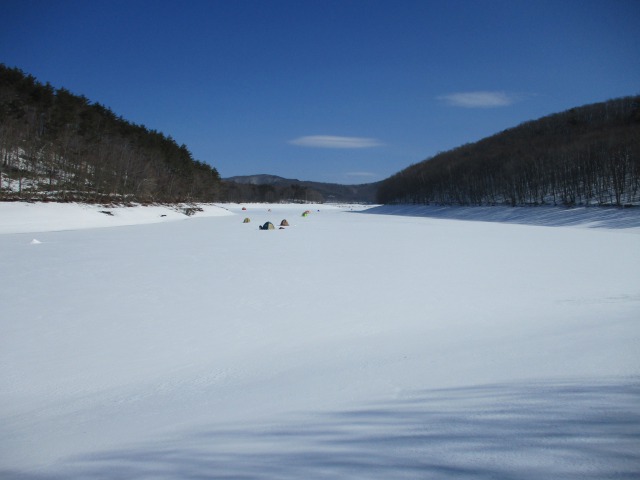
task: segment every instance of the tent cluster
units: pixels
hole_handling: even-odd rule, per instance
[[[260,226],[259,227],[260,230],[274,230],[275,226],[270,222],[266,222],[266,223]],[[284,229],[285,226],[289,226],[288,220],[284,219],[283,219],[280,224],[279,230],[280,229]]]
[[[273,230],[276,228],[273,223],[267,221],[263,225],[259,225],[259,230]],[[285,218],[280,222],[279,229],[283,229],[291,225],[289,223]],[[309,210],[307,210],[302,213],[302,217],[306,217],[312,212]],[[243,223],[251,223],[251,218],[247,217],[243,219]],[[242,210],[246,210],[246,207],[243,207]],[[267,210],[270,212],[272,209]]]

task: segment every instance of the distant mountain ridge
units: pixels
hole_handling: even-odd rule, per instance
[[[297,179],[289,179],[274,175],[266,174],[255,174],[257,175],[235,176],[224,178],[223,180],[237,183],[257,185],[269,185],[288,186],[293,183],[298,184],[302,182]]]
[[[295,192],[294,196],[297,200],[331,202],[344,202],[373,203],[375,199],[378,183],[347,185],[290,179],[268,174],[255,174],[257,175],[236,176],[224,178],[224,182],[256,187],[256,193],[266,192],[280,193],[284,190]]]

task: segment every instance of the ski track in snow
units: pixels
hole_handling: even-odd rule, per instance
[[[463,209],[432,207],[383,207],[264,205],[207,206],[192,218],[157,206],[112,210],[112,216],[86,206],[0,204],[0,479],[52,480],[57,479],[288,478],[473,478],[528,479],[637,478],[640,474],[640,258],[637,210],[579,210],[573,218],[563,209]],[[268,220],[278,226],[285,217],[291,225],[283,230],[259,231],[257,227]]]

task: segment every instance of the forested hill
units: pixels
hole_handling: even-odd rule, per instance
[[[195,160],[185,145],[179,145],[170,137],[118,117],[109,109],[82,96],[75,95],[63,88],[55,89],[49,84],[42,84],[32,76],[0,64],[0,199],[42,199],[104,202],[109,201],[147,201],[151,202],[212,201],[220,199],[221,182],[218,172],[208,164]]]
[[[378,188],[377,201],[381,203],[406,203],[474,205],[508,204],[513,205],[557,204],[570,205],[627,205],[640,203],[640,96],[622,98],[576,108],[522,124],[472,144],[468,144],[413,165],[383,181]]]

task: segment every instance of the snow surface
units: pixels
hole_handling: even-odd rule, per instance
[[[138,225],[188,219],[184,211],[191,206],[183,205],[173,207],[154,205],[155,206],[113,207],[73,203],[36,203],[14,202],[0,202],[0,234],[71,230],[132,225]],[[195,207],[203,210],[196,213],[197,217],[233,215],[233,213],[219,206],[204,204],[200,204]]]
[[[638,478],[640,472],[640,230],[635,209],[618,218],[618,211],[580,210],[580,220],[557,222],[561,215],[544,209],[470,210],[450,208],[269,205],[208,205],[191,217],[166,207],[107,208],[77,205],[3,203],[0,212],[0,479],[255,479]],[[257,227],[269,219],[277,230],[261,231]],[[287,219],[291,226],[278,230],[281,219]]]

